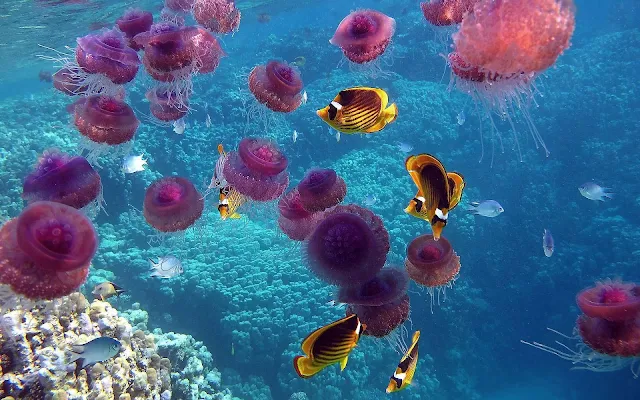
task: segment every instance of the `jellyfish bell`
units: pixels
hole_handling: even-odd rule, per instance
[[[221,58],[226,56],[217,39],[208,31],[200,27],[197,27],[198,32],[192,38],[192,44],[194,51],[196,62],[196,68],[198,73],[202,74],[211,73],[215,71],[219,65]]]
[[[426,20],[431,24],[435,26],[448,26],[461,23],[463,19],[468,13],[473,11],[473,7],[479,0],[431,0],[420,3],[420,7]]]
[[[192,13],[195,20],[201,25],[212,32],[226,34],[234,32],[238,30],[241,17],[241,12],[235,7],[235,1],[231,0],[195,0],[193,6]]]
[[[278,223],[281,230],[291,239],[297,241],[301,241],[305,240],[315,227],[322,217],[321,213],[311,212],[307,211],[302,205],[300,201],[300,195],[296,187],[294,189],[282,196],[278,203],[279,214]]]
[[[229,152],[224,162],[223,169],[224,176],[228,183],[240,193],[254,200],[263,202],[273,200],[281,196],[284,192],[289,183],[289,175],[286,171],[289,162],[286,157],[275,143],[269,140],[249,137],[242,140],[239,145],[237,152]]]
[[[140,60],[135,50],[129,47],[122,33],[114,29],[115,30],[105,30],[95,34],[90,34],[77,39],[76,58],[77,64],[89,73],[102,74],[109,78],[113,83],[118,85],[130,82],[136,76],[140,64]]]
[[[142,49],[142,46],[138,45],[133,39],[137,34],[148,31],[153,23],[153,16],[150,12],[135,8],[133,8],[128,10],[119,18],[116,21],[117,26],[126,36],[129,47],[137,51]]]
[[[175,12],[190,12],[192,9],[194,4],[194,0],[165,0],[164,5],[167,8]]]
[[[460,259],[453,249],[449,241],[442,236],[436,241],[431,234],[416,237],[407,248],[407,256],[405,260],[405,267],[410,278],[418,284],[427,288],[430,295],[432,304],[436,291],[438,296],[453,285],[460,270]]]
[[[182,69],[186,67],[192,67],[195,58],[191,39],[199,33],[197,27],[182,27],[170,22],[160,22],[152,25],[149,31],[138,34],[133,38],[136,43],[144,48],[143,64],[146,70],[155,78],[153,74],[157,72],[164,72],[166,73]]]
[[[330,39],[330,43],[341,48],[346,58],[355,63],[360,64],[371,62],[384,53],[390,43],[395,30],[395,19],[377,11],[364,9],[353,12],[343,19],[339,25],[333,37]]]
[[[626,283],[619,281],[606,281],[597,283],[595,287],[586,288],[579,293],[576,298],[576,302],[584,314],[589,317],[596,318],[601,318],[608,321],[625,321],[640,316],[640,286],[630,283]]]
[[[264,105],[272,111],[287,113],[291,112],[298,108],[303,102],[303,97],[302,93],[303,85],[299,71],[296,67],[283,61],[270,60],[266,65],[259,65],[254,68],[249,75],[248,81],[250,90],[258,102]]]
[[[384,265],[390,246],[388,233],[383,224],[381,219],[369,210],[356,205],[338,206],[323,213],[323,218],[308,237],[304,250],[309,268],[320,279],[328,283],[343,286],[357,285],[365,283],[374,278]]]
[[[327,169],[315,168],[308,171],[298,186],[300,202],[305,209],[312,212],[318,212],[334,206],[340,203],[346,195],[347,189],[346,184],[342,178],[332,169]]]
[[[379,306],[370,306],[351,304],[347,306],[346,315],[357,314],[361,321],[367,325],[367,328],[363,334],[380,338],[389,336],[399,327],[408,320],[410,312],[410,303],[409,296],[405,294],[398,300]],[[397,343],[391,343],[396,347],[400,347]],[[391,340],[396,341],[396,337]]]
[[[161,232],[174,232],[183,231],[192,226],[201,216],[204,208],[204,200],[193,184],[188,179],[180,177],[164,177],[155,181],[147,188],[144,199],[143,212],[145,219],[149,225]]]
[[[100,176],[93,168],[85,158],[77,156],[73,157],[55,150],[50,150],[44,152],[38,161],[33,172],[26,177],[23,186],[22,198],[30,204],[37,201],[51,201],[61,203],[79,209],[92,204],[100,205],[102,198],[102,188]]]
[[[189,112],[189,100],[179,93],[175,93],[169,85],[163,84],[165,85],[158,85],[152,88],[146,93],[146,97],[150,104],[150,110],[152,115],[159,120],[165,122],[175,121],[184,117]]]
[[[24,209],[20,216],[5,223],[0,230],[0,283],[10,285],[14,292],[32,299],[53,299],[67,295],[76,290],[86,279],[91,261],[97,249],[98,241],[95,230],[91,222],[84,214],[72,207],[59,203],[43,201],[33,203]]]

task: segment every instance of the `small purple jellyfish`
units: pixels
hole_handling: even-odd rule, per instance
[[[135,50],[129,47],[122,33],[114,29],[115,30],[107,30],[94,34],[90,34],[77,39],[76,58],[77,64],[90,74],[102,74],[109,78],[113,83],[118,85],[130,82],[136,76],[140,64],[140,60]]]
[[[238,152],[229,152],[223,167],[223,173],[226,181],[240,193],[256,201],[272,201],[282,195],[289,183],[289,176],[286,170],[288,162],[286,157],[274,143],[266,139],[254,138],[244,138],[239,145]]]
[[[139,45],[132,39],[136,35],[148,31],[153,23],[153,16],[150,12],[135,8],[133,8],[126,11],[123,16],[117,19],[116,23],[118,27],[125,35],[128,41],[128,46],[135,50],[139,50],[143,47]]]
[[[307,211],[313,212],[322,211],[338,204],[346,197],[347,188],[343,179],[337,175],[333,169],[325,169],[315,168],[308,171],[297,187],[300,194],[300,202]]]
[[[85,158],[77,156],[73,157],[55,150],[44,151],[38,161],[33,172],[28,175],[24,181],[22,197],[30,204],[36,201],[51,201],[64,204],[79,209],[95,202],[100,202],[102,188],[100,176],[93,168]]]
[[[369,210],[356,205],[343,206],[339,205],[333,209],[324,213],[324,217],[307,240],[307,245],[305,249],[307,261],[310,268],[319,278],[329,283],[344,286],[360,285],[372,279],[383,268],[390,245],[388,231],[384,227],[381,219]]]
[[[278,224],[282,231],[291,239],[297,241],[304,241],[313,230],[322,217],[322,213],[313,213],[305,210],[302,206],[297,188],[294,189],[280,198],[278,205],[280,214],[278,220]]]

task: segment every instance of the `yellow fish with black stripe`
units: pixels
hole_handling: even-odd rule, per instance
[[[346,367],[349,355],[352,349],[355,348],[363,331],[366,329],[366,325],[361,323],[357,315],[353,314],[329,324],[312,332],[302,343],[302,349],[305,355],[295,357],[293,363],[296,373],[301,377],[306,379],[316,374],[328,366],[339,362],[341,367],[341,372]]]
[[[420,336],[420,331],[416,331],[413,336],[411,345],[401,359],[394,373],[391,377],[390,381],[386,390],[386,393],[393,393],[405,389],[411,384],[418,362],[418,343]]]
[[[430,223],[435,241],[439,239],[448,219],[448,213],[459,204],[465,184],[464,177],[456,172],[446,172],[441,162],[433,156],[427,153],[408,157],[405,163],[406,168],[419,190],[404,211],[413,216],[424,220]]]
[[[316,114],[330,126],[341,132],[349,134],[362,133],[373,133],[381,130],[388,124],[394,121],[398,115],[398,109],[395,103],[388,105],[388,94],[383,90],[378,88],[362,87],[354,87],[340,91],[331,103],[324,108],[316,111]]]

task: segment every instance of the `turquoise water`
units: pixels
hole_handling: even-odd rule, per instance
[[[237,33],[218,37],[226,54],[214,74],[195,76],[185,134],[177,135],[170,125],[153,122],[144,94],[154,83],[143,70],[126,86],[127,100],[141,121],[131,153],[149,159],[146,171],[128,175],[121,172],[122,155],[99,156],[96,166],[103,183],[104,211],[93,218],[100,241],[87,283],[80,289],[88,296],[95,284],[108,279],[129,290],[126,295],[111,301],[120,311],[139,306],[150,314],[147,328],[190,334],[212,353],[205,364],[222,372],[219,387],[242,399],[287,399],[301,391],[310,399],[381,399],[387,396],[409,399],[637,399],[640,386],[628,367],[606,373],[570,369],[571,362],[521,344],[520,339],[553,345],[557,338],[546,327],[571,335],[579,311],[574,298],[581,289],[608,278],[639,282],[640,204],[639,148],[640,110],[640,10],[632,0],[608,4],[577,0],[576,29],[569,49],[536,80],[535,103],[527,109],[551,154],[536,148],[521,110],[513,113],[520,158],[508,123],[493,116],[504,141],[504,152],[491,138],[488,120],[470,97],[450,86],[450,70],[440,53],[448,53],[451,33],[428,27],[417,3],[392,0],[307,2],[278,0],[268,4],[236,1],[243,15]],[[241,220],[219,220],[217,192],[206,199],[204,215],[186,235],[159,242],[141,214],[145,189],[157,178],[174,175],[188,177],[202,192],[209,183],[218,157],[218,143],[233,151],[244,136],[269,136],[288,158],[291,187],[312,167],[334,168],[349,188],[343,203],[362,204],[381,217],[391,239],[387,265],[402,266],[410,240],[430,231],[429,224],[402,212],[417,190],[404,167],[405,155],[397,143],[412,145],[410,154],[429,153],[439,158],[448,170],[463,173],[467,184],[460,205],[451,212],[445,232],[461,259],[461,272],[452,288],[432,306],[429,294],[412,282],[409,289],[411,312],[406,331],[421,330],[420,359],[411,388],[388,396],[383,392],[400,357],[387,341],[363,337],[342,374],[335,365],[305,381],[296,375],[291,363],[305,337],[315,329],[343,316],[344,309],[328,304],[336,289],[318,279],[309,271],[303,245],[294,243],[279,231],[275,204],[245,206]],[[52,63],[37,57],[54,53],[37,45],[63,50],[100,23],[110,24],[132,5],[160,14],[161,1],[119,2],[88,0],[82,3],[35,1],[1,3],[0,74],[0,219],[16,217],[23,208],[22,181],[42,151],[53,147],[76,154],[79,133],[65,107],[74,100],[37,78],[40,71],[56,72]],[[328,43],[339,22],[352,10],[371,7],[396,19],[396,33],[377,77],[352,71],[339,50]],[[400,108],[397,120],[373,135],[341,135],[341,140],[314,112],[328,104],[341,89],[358,85],[383,88]],[[300,70],[309,101],[291,113],[266,120],[246,117],[253,99],[245,83],[250,69],[271,59],[293,60],[301,55],[307,60]],[[162,281],[149,276],[148,259],[173,254],[183,261],[184,274]],[[506,211],[495,218],[475,217],[465,211],[471,201],[497,199]],[[592,180],[615,191],[615,199],[600,203],[581,196],[577,187]],[[555,253],[548,259],[541,248],[543,229],[553,231]],[[202,394],[189,397],[174,383],[174,398],[217,398]],[[484,136],[484,156],[481,160],[481,131]],[[257,20],[265,13],[271,17],[267,23]]]

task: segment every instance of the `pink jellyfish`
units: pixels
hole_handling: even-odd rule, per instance
[[[265,65],[257,65],[251,72],[248,80],[249,88],[259,103],[263,104],[268,108],[277,112],[289,113],[298,108],[303,103],[303,83],[301,79],[299,71],[294,66],[282,61],[271,60]]]
[[[155,181],[147,188],[144,200],[143,213],[147,223],[159,231],[164,232],[171,232],[184,231],[195,223],[201,217],[204,207],[204,200],[191,181],[185,178],[179,177],[165,177]]]
[[[405,271],[397,268],[384,268],[371,280],[363,284],[355,286],[340,287],[337,294],[337,302],[348,304],[346,312],[347,316],[355,313],[367,327],[363,334],[380,338],[388,335],[409,318],[409,298],[407,294],[409,279]]]
[[[347,189],[346,185],[343,179],[337,175],[333,169],[322,169],[316,168],[308,171],[297,187],[301,204],[304,209],[311,212],[323,211],[340,203],[346,195]]]
[[[115,30],[107,30],[94,34],[90,34],[77,39],[76,58],[78,65],[90,74],[103,74],[115,84],[122,84],[130,82],[137,74],[140,63],[137,53],[133,49],[129,47],[122,33],[114,29]]]
[[[222,57],[226,56],[217,39],[209,32],[201,27],[197,27],[197,34],[194,35],[191,40],[196,61],[197,73],[204,74],[214,72],[218,66]]]
[[[241,12],[237,9],[233,0],[195,0],[193,7],[193,18],[201,25],[215,33],[220,33],[225,34],[234,32],[238,30],[241,17]]]
[[[91,222],[84,214],[72,207],[59,203],[44,201],[33,203],[23,210],[19,217],[6,222],[0,230],[0,282],[11,286],[12,290],[31,299],[53,299],[67,295],[76,290],[85,281],[89,271],[90,262],[96,252],[98,244],[97,235]]]
[[[278,204],[279,212],[278,224],[282,231],[291,239],[297,241],[302,241],[308,237],[322,217],[321,213],[307,211],[302,205],[300,199],[300,195],[297,188],[295,188],[281,197]]]
[[[146,92],[146,97],[150,104],[150,111],[158,120],[167,122],[178,120],[183,117],[188,113],[189,109],[188,107],[189,103],[188,99],[182,94],[174,92],[170,86],[164,84],[162,85],[158,85]]]
[[[437,26],[445,26],[458,24],[462,22],[464,16],[473,10],[473,7],[478,0],[431,0],[420,3],[420,5],[425,18],[430,24]]]
[[[353,12],[343,19],[339,25],[333,37],[331,38],[330,43],[341,48],[345,56],[354,63],[361,64],[373,61],[385,52],[395,31],[395,20],[375,10],[359,10]]]
[[[371,279],[383,268],[390,246],[389,235],[380,218],[367,209],[352,204],[347,206],[339,205],[332,209],[325,212],[323,218],[308,238],[305,251],[308,264],[312,272],[319,278],[329,283],[344,286],[363,284]]]
[[[37,201],[51,201],[61,203],[79,209],[93,203],[100,203],[102,189],[101,178],[85,158],[77,156],[73,157],[55,150],[44,151],[39,159],[34,171],[27,176],[24,182],[22,197],[30,204]]]
[[[138,45],[133,39],[137,34],[148,31],[153,23],[153,15],[149,12],[135,8],[126,11],[123,16],[117,19],[116,23],[118,27],[126,36],[129,46],[136,51],[142,49],[142,46]]]
[[[194,36],[198,34],[198,29],[194,27],[181,27],[170,22],[161,22],[152,25],[148,32],[144,32],[135,36],[134,41],[144,48],[143,64],[148,73],[156,80],[165,81],[170,81],[178,78],[176,74],[181,73],[191,76],[195,57],[191,40]]]
[[[273,141],[251,137],[242,139],[238,147],[238,152],[229,152],[223,165],[223,174],[227,182],[240,193],[256,201],[266,201],[273,200],[282,195],[289,183],[289,176],[286,170],[289,161]]]
[[[190,12],[192,9],[195,0],[165,0],[165,7],[172,11],[177,12]]]

